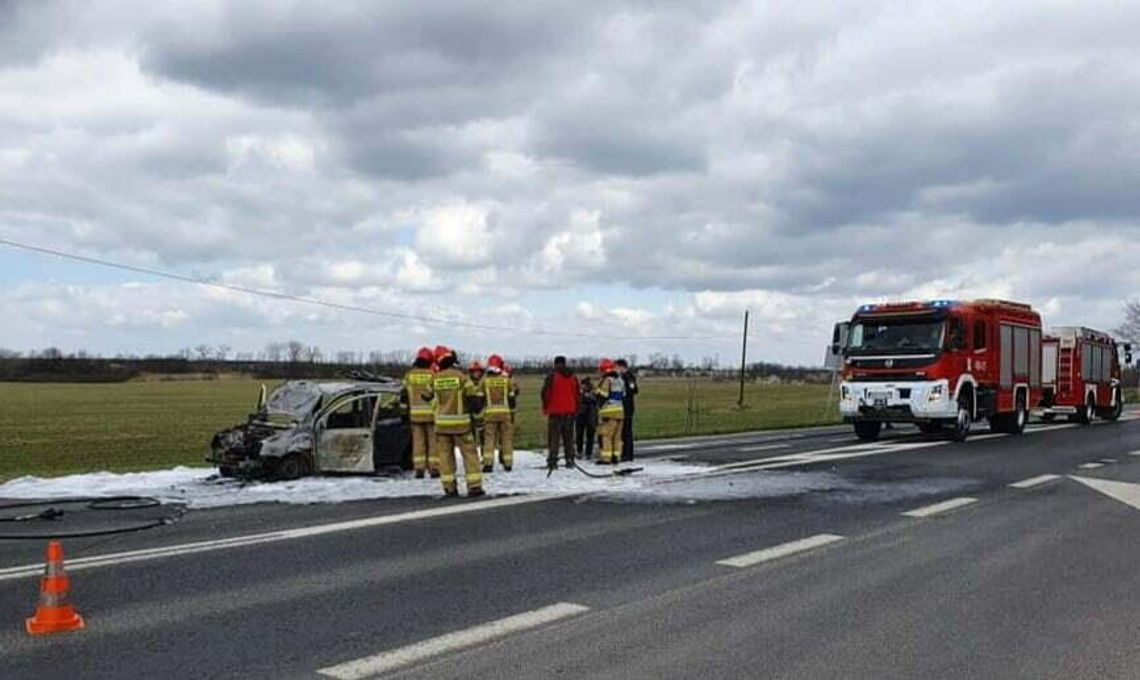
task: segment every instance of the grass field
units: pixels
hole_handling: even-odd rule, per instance
[[[108,384],[56,384],[0,383],[0,480],[23,475],[53,475],[102,470],[122,471],[164,468],[176,465],[202,465],[212,433],[243,421],[254,405],[260,382],[245,378],[207,381],[139,382]],[[736,408],[738,386],[734,383],[675,379],[643,379],[638,404],[635,434],[639,439],[800,426],[836,422],[834,406],[826,403],[827,386],[748,384],[745,409]],[[539,378],[522,378],[517,445],[526,449],[543,445],[546,427],[539,411]]]

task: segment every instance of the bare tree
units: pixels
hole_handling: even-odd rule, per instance
[[[201,361],[208,360],[212,354],[212,347],[203,343],[194,347],[194,351],[196,355],[197,360]]]
[[[232,349],[229,345],[223,344],[219,344],[216,348],[214,354],[215,358],[222,361],[227,361]]]
[[[1123,307],[1124,311],[1124,322],[1113,331],[1122,340],[1133,343],[1140,343],[1140,301],[1136,300],[1132,300],[1124,303]]]
[[[278,362],[282,361],[285,354],[286,348],[284,344],[275,342],[267,343],[264,353],[265,359],[271,362]]]
[[[294,363],[305,360],[306,356],[306,347],[302,342],[295,340],[291,340],[286,344],[286,349],[288,361]]]

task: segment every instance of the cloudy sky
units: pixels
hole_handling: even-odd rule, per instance
[[[480,351],[589,354],[665,352],[733,361],[743,309],[753,310],[754,360],[818,364],[831,324],[865,300],[993,295],[1033,302],[1056,324],[1117,325],[1122,301],[1140,292],[1140,4],[1119,2],[637,2],[295,2],[250,0],[187,2],[63,2],[0,0],[0,238],[226,283],[486,326],[440,326],[269,299],[72,262],[0,246],[0,347],[24,350],[51,345],[106,353],[170,351],[204,342],[250,351],[293,337],[337,351],[448,343]]]

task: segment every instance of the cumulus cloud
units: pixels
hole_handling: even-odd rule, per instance
[[[479,317],[497,316],[517,328],[572,324],[622,329],[614,335],[733,334],[743,308],[753,309],[774,360],[814,362],[829,325],[861,301],[909,296],[999,295],[1032,301],[1065,322],[1115,325],[1119,299],[1134,295],[1140,192],[1136,183],[1140,61],[1133,31],[1140,8],[1065,2],[833,3],[824,8],[792,2],[655,3],[615,0],[584,4],[464,2],[319,6],[310,2],[82,3],[62,1],[0,3],[0,236],[294,293]],[[192,296],[215,310],[180,302],[178,316],[158,296],[184,300],[171,287],[143,287],[154,303],[140,306],[139,323],[164,331],[183,325],[225,335],[244,325],[221,323],[231,298]],[[58,290],[32,287],[4,303],[27,313],[62,303]],[[320,316],[255,317],[289,321],[330,339],[337,333]],[[90,317],[91,338],[111,338],[104,322]],[[409,332],[377,335],[402,345],[416,342]],[[28,343],[54,344],[47,324]],[[99,289],[136,302],[137,291]],[[84,274],[77,270],[63,285],[83,286]]]

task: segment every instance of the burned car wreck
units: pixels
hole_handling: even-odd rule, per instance
[[[287,381],[268,395],[263,385],[257,411],[243,424],[217,433],[213,438],[207,461],[217,465],[221,476],[253,479],[293,479],[314,474],[336,473],[387,474],[411,468],[410,429],[406,415],[399,402],[401,388],[398,382],[384,379],[330,382]]]

